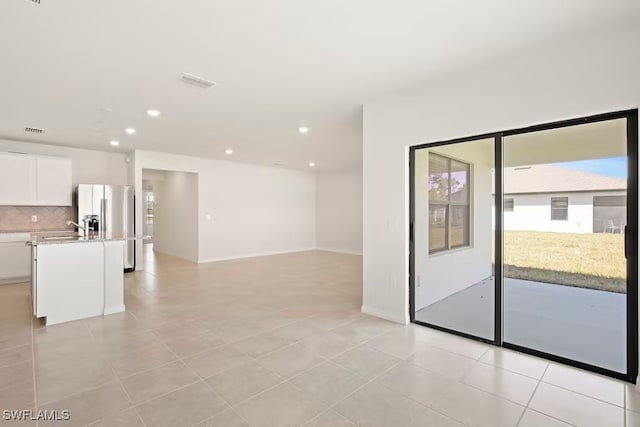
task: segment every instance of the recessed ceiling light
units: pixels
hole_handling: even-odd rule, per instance
[[[118,146],[120,145],[119,141],[115,140],[111,140],[110,143],[110,145],[114,146]]]
[[[136,133],[138,131],[135,128],[129,127],[125,129],[125,132],[130,135],[132,135]]]
[[[309,162],[309,167],[315,167],[316,165],[316,163],[312,161],[313,162]]]
[[[230,155],[234,154],[233,153],[233,150],[231,149],[226,149],[225,152],[225,154]]]
[[[158,117],[161,115],[160,111],[153,109],[151,109],[146,111],[146,114],[151,117]]]
[[[306,126],[302,126],[298,128],[299,133],[303,134],[307,134],[309,132],[309,128]]]

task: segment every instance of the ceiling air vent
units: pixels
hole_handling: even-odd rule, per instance
[[[41,0],[26,0],[32,3],[39,4],[41,4]]]
[[[43,129],[31,127],[26,127],[24,128],[25,132],[38,134],[42,134],[43,133]]]
[[[207,89],[215,85],[215,82],[196,76],[192,74],[187,73],[183,73],[180,79],[183,83],[189,84],[200,88]]]

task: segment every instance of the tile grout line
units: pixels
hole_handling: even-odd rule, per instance
[[[516,427],[519,426],[522,420],[527,409],[529,409],[531,402],[533,399],[539,387],[542,382],[542,379],[546,373],[550,366],[550,363],[548,363],[543,372],[535,387],[533,392],[528,400],[526,405],[516,424]]]
[[[466,373],[470,371],[476,363],[482,363],[480,359],[492,348],[488,347],[478,358],[474,358],[458,353],[454,352],[448,349],[432,345],[426,341],[420,342],[432,348],[444,351],[448,353],[474,360],[472,364],[463,370],[459,378],[449,378],[439,373],[422,366],[411,363],[408,359],[414,355],[417,351],[412,352],[409,356],[403,359],[397,364],[394,367],[403,362],[410,364],[449,381],[470,387],[499,400],[517,405],[523,407],[523,414],[527,407],[521,404],[505,398],[494,393],[479,388],[470,384],[464,383],[462,380]],[[449,419],[460,422],[446,414],[442,413],[431,405],[426,405],[412,397],[396,391],[377,382],[375,383],[405,398],[429,409]],[[484,365],[490,366],[495,369],[503,370],[503,368],[483,363]],[[361,345],[364,345],[378,337],[370,339]],[[376,376],[374,381],[380,378],[383,374]],[[512,373],[528,378],[530,378],[526,376],[513,372]],[[535,381],[539,383],[540,379]],[[384,352],[382,353],[389,354]]]
[[[158,339],[187,369],[198,377],[200,382],[201,382],[217,396],[221,398],[227,405],[228,407],[216,414],[211,417],[200,420],[193,425],[199,424],[207,420],[215,417],[219,415],[227,409],[229,409],[237,415],[237,416],[248,424],[250,424],[241,414],[237,413],[232,405],[222,396],[213,389],[213,387],[205,380],[219,374],[223,373],[244,365],[244,364],[239,365],[220,372],[210,377],[204,378],[201,376],[187,364],[184,362],[183,358],[176,353],[161,339],[155,335]],[[189,356],[190,357],[196,356],[210,350],[214,350],[214,349],[230,344],[222,344],[211,349],[205,350],[202,352],[194,354]],[[279,383],[275,386],[282,384],[287,380],[283,379],[284,380]],[[163,396],[159,396],[155,398],[148,401],[152,401]],[[167,393],[168,395],[174,391]],[[188,386],[195,384],[194,383]],[[173,391],[180,390],[178,389]],[[253,398],[254,396],[250,397]]]
[[[144,421],[135,407],[130,395],[129,395],[117,373],[113,367],[111,361],[106,358],[105,357],[105,361],[108,365],[120,387],[127,397],[138,418],[142,423],[142,425],[146,427]],[[92,337],[97,340],[98,339],[89,324],[87,322],[87,327]]]
[[[422,366],[411,363],[408,359],[417,353],[418,350],[414,350],[409,356],[405,358],[388,370],[374,378],[376,384],[401,396],[408,400],[413,402],[442,416],[457,423],[464,424],[463,422],[453,418],[449,415],[444,413],[433,407],[433,404],[426,405],[410,396],[396,391],[376,381],[379,379],[393,368],[404,362],[437,376],[438,377],[451,382],[466,385],[501,400],[509,401],[498,396],[481,389],[472,386],[462,382],[461,379],[464,375],[464,373],[460,375],[460,379],[449,378],[439,373]],[[422,342],[430,347],[473,360],[477,363],[480,358],[476,359],[450,351],[450,350],[430,345],[428,342]],[[466,370],[470,370],[473,365],[470,365]],[[489,351],[488,347],[482,355]]]
[[[498,366],[481,360],[478,360],[478,362],[490,367],[495,368],[501,369],[508,372],[515,374],[534,380],[538,383],[540,381],[542,376],[539,378],[516,371],[502,366]],[[547,366],[550,362],[546,361],[545,361]],[[545,371],[544,369],[543,373],[543,375],[546,370],[546,365],[545,367]],[[500,348],[504,351],[506,349]]]
[[[540,382],[560,389],[586,397],[600,402],[605,404],[617,407],[617,408],[626,409],[624,406],[624,396],[623,399],[623,406],[613,403],[591,395],[586,394],[582,392],[570,389],[564,386],[545,381],[544,382],[541,378]],[[622,383],[623,389],[626,384]],[[624,388],[623,391],[624,393]]]
[[[225,409],[212,416],[199,421],[194,426],[202,423],[206,421],[214,418],[219,415],[226,410],[231,410],[235,414],[242,420],[249,425],[251,425],[248,420],[247,420],[240,414],[235,410],[233,405],[226,399],[223,396],[216,392],[210,384],[208,384],[206,380],[203,380],[203,383],[215,394],[219,397],[226,403],[228,408]],[[279,383],[280,384],[283,382]],[[245,399],[248,400],[250,399]]]
[[[187,384],[182,385],[176,388],[166,392],[159,395],[142,401],[138,403],[132,402],[133,407],[136,407],[141,406],[155,400],[166,396],[173,393],[184,389],[198,383],[204,381],[200,379],[195,380],[197,381],[193,381]]]
[[[35,344],[34,322],[33,315],[30,320],[31,320],[30,324],[31,328],[31,342],[32,364],[32,375],[33,385],[34,401],[34,405],[36,412],[38,409],[38,395],[37,390],[36,367]],[[39,421],[40,420],[36,419],[36,427],[40,426],[39,425]]]
[[[123,384],[117,374],[115,370],[109,361],[107,361],[107,362],[115,377],[118,384],[127,397],[131,405],[131,406],[139,419],[142,423],[142,425],[146,427],[146,424],[142,418],[132,400],[130,395],[125,388]]]
[[[402,362],[402,360],[400,360],[388,368],[382,371],[377,375],[376,375],[344,397],[331,405],[326,409],[323,413],[333,409],[342,402],[346,400],[366,386],[374,382],[381,377],[390,371]],[[334,411],[342,416],[352,422],[354,422],[351,419],[343,415],[338,411]],[[376,383],[378,385],[386,389],[391,390],[386,387]],[[419,404],[423,407],[425,405]]]
[[[287,383],[297,390],[302,390],[291,381],[292,379],[302,375],[310,371],[324,363],[336,363],[331,361],[331,359],[337,357],[362,345],[367,341],[365,341],[336,354],[330,357],[317,356],[323,360],[316,364],[315,364],[304,370],[297,373],[293,376],[289,378],[284,377],[278,373],[271,370],[260,363],[258,359],[252,358],[252,361],[257,363],[262,367],[273,373],[282,379],[280,382],[235,404],[230,406],[236,413],[238,412],[234,410],[241,404],[254,399],[261,395],[270,391],[283,384]],[[205,379],[204,382],[208,385],[206,379],[208,379],[242,366],[243,365],[238,365],[238,366],[225,370]],[[365,386],[367,384],[378,378],[379,375],[364,383],[354,391],[354,392]],[[290,345],[266,354],[264,356],[289,347],[303,340],[304,338]],[[361,376],[348,369],[336,364],[337,365],[354,375],[362,378]],[[322,411],[320,415],[332,408],[335,404],[328,406],[326,410]],[[389,368],[390,370],[403,360],[400,360]],[[370,339],[373,339],[388,332],[389,331],[385,331],[380,334]],[[324,331],[317,333],[319,335],[330,331]],[[381,375],[389,369],[387,369],[380,374]],[[239,417],[245,419],[238,413]],[[310,421],[309,419],[304,422]]]

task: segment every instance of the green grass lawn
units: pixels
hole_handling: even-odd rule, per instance
[[[624,256],[624,236],[620,234],[612,234],[600,233],[586,234],[516,231],[505,231],[504,244],[504,269],[505,277],[523,279],[624,293],[626,292],[626,260]]]

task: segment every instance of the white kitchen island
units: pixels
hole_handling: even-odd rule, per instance
[[[47,234],[34,236],[31,241],[32,253],[32,294],[34,316],[45,319],[46,326],[85,318],[112,314],[125,311],[124,298],[124,246],[126,241],[137,237],[98,234],[87,236],[52,236]]]

